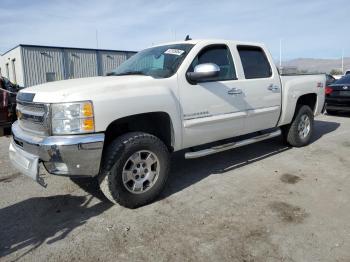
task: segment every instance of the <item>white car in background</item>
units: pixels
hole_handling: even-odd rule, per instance
[[[344,76],[342,75],[331,75],[337,80],[338,80]]]

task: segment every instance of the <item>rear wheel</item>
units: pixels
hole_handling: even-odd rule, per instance
[[[304,105],[299,108],[291,124],[282,128],[283,135],[287,143],[295,147],[301,147],[306,145],[310,143],[311,137],[313,132],[314,122],[314,118],[312,110],[309,106]]]
[[[149,203],[157,197],[164,187],[169,171],[169,153],[167,148],[161,140],[154,136],[146,133],[136,132],[132,132],[124,135],[114,140],[108,147],[104,155],[102,170],[99,176],[99,181],[101,190],[110,201],[131,208],[135,208]]]

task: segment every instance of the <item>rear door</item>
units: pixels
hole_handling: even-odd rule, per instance
[[[271,128],[276,126],[280,115],[281,107],[281,83],[277,69],[274,65],[270,54],[266,54],[262,48],[258,46],[242,45],[237,45],[237,54],[241,62],[243,78],[238,84],[244,95],[245,102],[246,106],[247,116],[245,124],[245,132],[249,133],[266,129]]]

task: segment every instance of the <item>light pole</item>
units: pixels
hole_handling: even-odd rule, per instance
[[[96,48],[97,50],[99,46],[98,39],[98,30],[96,29],[95,34],[96,44]]]
[[[280,73],[282,73],[282,39],[280,39],[279,42],[279,65]]]
[[[342,50],[341,65],[342,70],[342,74],[344,74],[344,47]]]

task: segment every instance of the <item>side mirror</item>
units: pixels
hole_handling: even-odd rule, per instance
[[[187,72],[187,78],[189,81],[194,83],[199,82],[206,79],[218,76],[220,71],[220,70],[219,66],[213,63],[205,63],[195,66],[194,71],[195,72]]]

